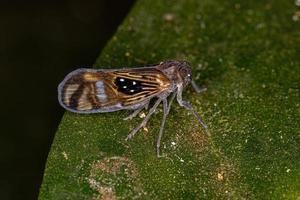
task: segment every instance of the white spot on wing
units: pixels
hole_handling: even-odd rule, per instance
[[[117,103],[115,106],[115,107],[120,108],[122,107],[121,103]]]
[[[136,85],[136,81],[133,81],[132,84],[135,85]]]
[[[102,81],[97,81],[96,84],[97,89],[104,89],[104,85]]]
[[[97,97],[100,101],[103,101],[107,99],[107,95],[105,93],[105,87],[102,81],[97,81],[95,85],[96,85]]]
[[[121,77],[120,81],[123,82],[126,80],[122,78]]]
[[[99,100],[102,101],[106,100],[107,96],[104,94],[100,94],[102,95],[98,94],[96,95]]]

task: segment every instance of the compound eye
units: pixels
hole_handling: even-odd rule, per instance
[[[183,68],[181,68],[181,74],[185,76],[189,75],[188,74],[188,73],[187,69]]]

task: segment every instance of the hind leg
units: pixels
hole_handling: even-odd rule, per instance
[[[137,116],[145,107],[147,109],[149,105],[149,102],[148,102],[139,108],[135,110],[128,116],[122,119],[125,120],[130,120]]]
[[[146,126],[147,123],[151,116],[155,111],[158,106],[161,102],[163,100],[159,99],[158,99],[153,106],[149,111],[149,112],[142,122],[135,128],[130,132],[126,139],[127,140],[131,139],[142,127]]]

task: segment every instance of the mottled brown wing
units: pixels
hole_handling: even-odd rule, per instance
[[[132,109],[164,91],[170,87],[170,81],[162,72],[154,67],[149,67],[145,68],[141,68],[118,70],[104,70],[80,69],[70,73],[62,82],[58,87],[59,101],[64,108],[73,112],[82,113],[110,112],[123,109]]]

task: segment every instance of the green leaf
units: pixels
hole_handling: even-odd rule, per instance
[[[58,129],[50,152],[40,193],[39,199],[135,199],[296,199],[300,197],[300,94],[299,90],[300,78],[300,26],[299,8],[291,1],[188,0],[184,1],[166,0],[139,0],[101,54],[95,65],[96,68],[115,68],[141,66],[169,59],[188,60],[192,65],[194,78],[199,85],[204,85],[209,89],[201,95],[195,93],[190,87],[184,92],[184,99],[190,101],[207,123],[211,136],[206,135],[190,113],[174,103],[167,121],[162,143],[163,158],[156,158],[155,144],[162,116],[161,108],[151,119],[146,129],[141,131],[131,141],[125,142],[126,135],[143,119],[138,117],[130,121],[121,120],[131,112],[123,111],[102,114],[82,115],[66,112]]]

